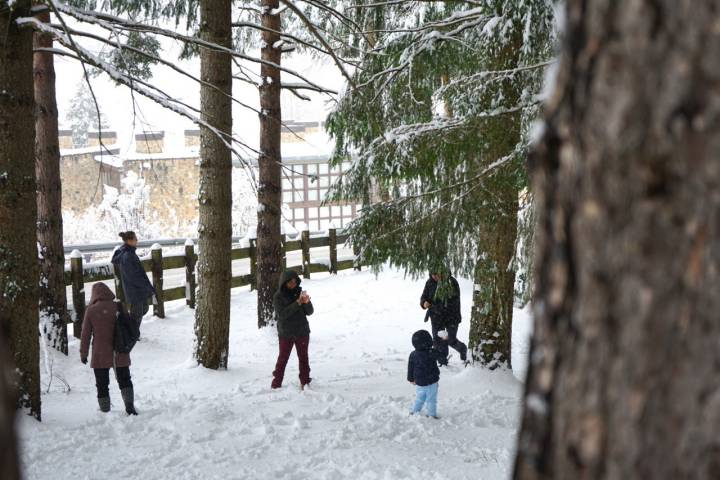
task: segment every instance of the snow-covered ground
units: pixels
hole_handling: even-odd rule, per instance
[[[416,329],[427,328],[418,301],[424,281],[412,281],[393,271],[379,274],[347,272],[334,277],[319,275],[303,284],[312,296],[316,312],[311,321],[310,357],[313,381],[310,389],[300,392],[296,358],[292,356],[282,390],[269,389],[278,343],[272,329],[257,330],[255,294],[239,288],[233,291],[229,370],[218,372],[196,367],[191,357],[193,338],[193,313],[181,301],[166,305],[167,319],[146,318],[143,324],[143,339],[134,350],[132,371],[139,417],[126,417],[116,383],[111,383],[113,412],[103,415],[97,408],[92,370],[79,362],[78,343],[73,340],[69,359],[55,355],[53,370],[68,382],[72,391],[64,394],[57,379],[43,399],[43,423],[24,418],[20,424],[23,462],[27,479],[148,479],[449,479],[504,479],[510,475],[519,414],[522,385],[511,372],[462,367],[456,353],[440,376],[439,420],[407,415],[415,390],[405,379],[411,336]],[[529,321],[524,311],[516,311],[514,349],[517,376],[523,373],[527,352]],[[464,320],[459,337],[467,341],[471,283],[462,280]]]

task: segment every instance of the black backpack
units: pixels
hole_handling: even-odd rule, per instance
[[[114,349],[116,353],[130,353],[137,342],[140,336],[139,326],[137,324],[128,314],[123,307],[122,303],[118,303],[118,312],[116,318],[114,333]]]

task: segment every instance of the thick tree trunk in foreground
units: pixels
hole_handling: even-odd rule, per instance
[[[231,210],[232,198],[231,191],[232,167],[231,152],[227,145],[207,127],[201,127],[199,206],[199,238],[198,287],[195,330],[196,336],[196,357],[199,364],[211,369],[226,368],[228,360],[230,309],[231,268],[231,235],[232,231]],[[201,49],[201,79],[217,88],[201,85],[201,104],[202,118],[219,131],[227,134],[226,140],[230,142],[232,127],[232,108],[231,99],[232,89],[231,58],[229,54],[207,49]],[[231,0],[202,0],[200,4],[201,38],[216,44],[231,48]]]
[[[720,294],[720,61],[720,11],[715,0],[672,0],[625,2],[567,0],[568,39],[560,69],[558,86],[548,105],[546,132],[533,166],[539,221],[534,308],[535,327],[515,479],[720,479]]]
[[[281,95],[280,69],[272,65],[261,64],[262,83],[260,87],[260,145],[259,168],[257,246],[258,327],[263,327],[273,322],[274,316],[272,297],[278,285],[282,264],[281,229],[282,186],[281,177]],[[262,34],[263,46],[260,58],[275,65],[281,65],[281,47],[275,44],[281,39],[277,32],[281,30],[280,14],[272,14],[279,9],[279,0],[261,0],[262,17],[261,22],[263,27],[272,31],[264,30]]]
[[[17,451],[17,441],[15,435],[16,393],[12,387],[12,369],[9,364],[6,354],[6,346],[4,340],[0,334],[0,477],[4,480],[16,480],[20,478],[20,474]]]
[[[38,281],[39,277],[36,229],[37,212],[34,150],[35,144],[35,128],[33,94],[33,57],[32,50],[33,34],[31,29],[19,30],[14,22],[15,18],[30,15],[30,1],[18,0],[11,9],[0,9],[0,320],[18,376],[20,394],[18,405],[39,420],[41,415],[38,327]]]
[[[60,157],[58,141],[58,115],[55,88],[55,73],[52,53],[46,52],[33,53],[36,114],[36,153],[37,199],[38,214],[37,235],[41,257],[40,305],[41,325],[48,344],[67,355],[68,351],[67,324],[69,323],[64,276],[63,230],[61,204]],[[34,48],[53,48],[52,36],[35,33],[34,38]],[[49,11],[37,15],[39,20],[49,24],[50,18]]]

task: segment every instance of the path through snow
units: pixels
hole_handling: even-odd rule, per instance
[[[132,371],[140,417],[126,417],[116,384],[110,385],[114,411],[106,415],[97,412],[92,371],[78,361],[78,343],[72,342],[68,359],[56,355],[54,369],[70,383],[72,391],[66,394],[55,388],[43,398],[43,423],[24,418],[21,422],[22,457],[27,479],[159,479],[447,479],[508,479],[512,461],[522,385],[510,372],[461,367],[456,353],[441,375],[439,402],[440,420],[407,416],[414,389],[404,380],[412,332],[427,326],[417,302],[424,282],[407,280],[392,270],[381,274],[347,272],[303,282],[315,302],[310,349],[313,383],[309,391],[299,392],[296,358],[292,356],[282,391],[268,389],[278,342],[271,330],[259,331],[255,328],[255,295],[243,290],[233,290],[229,371],[217,372],[195,367],[191,358],[194,314],[181,301],[166,305],[167,319],[145,318],[142,342],[134,349]],[[516,311],[514,352],[517,365],[525,363],[528,321],[524,312]],[[459,338],[467,340],[471,284],[462,280],[464,320]]]

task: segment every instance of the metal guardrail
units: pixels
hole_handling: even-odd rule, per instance
[[[67,257],[75,250],[84,253],[96,253],[113,250],[123,243],[119,241],[117,242],[107,242],[91,244],[72,244],[64,245],[64,253]],[[198,238],[165,238],[161,239],[152,239],[139,241],[137,247],[141,249],[150,248],[154,245],[157,244],[163,247],[182,246],[190,239],[196,245],[198,241]],[[310,233],[312,238],[325,235],[327,231],[315,231]],[[232,237],[232,244],[237,244],[248,237],[245,236],[241,237]],[[301,232],[289,236],[296,238],[300,236]]]

